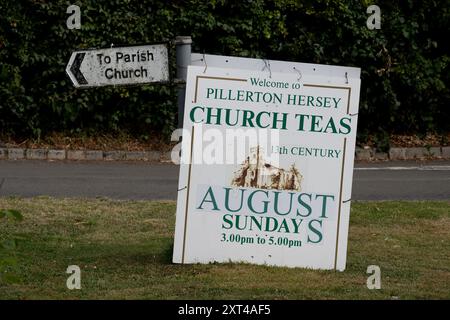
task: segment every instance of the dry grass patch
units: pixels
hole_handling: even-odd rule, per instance
[[[0,208],[19,209],[25,217],[21,223],[0,222],[0,238],[5,238],[17,233],[25,235],[29,239],[21,244],[17,252],[21,282],[17,284],[0,284],[0,298],[5,299],[390,299],[396,297],[403,299],[450,299],[450,202],[357,202],[352,205],[348,252],[348,263],[346,272],[317,271],[294,268],[281,268],[243,264],[175,265],[171,263],[175,217],[175,202],[127,201],[114,201],[106,199],[57,199],[44,197],[30,199],[14,198],[0,198]],[[67,277],[65,270],[71,264],[79,265],[82,270],[82,291],[68,291],[65,285]],[[382,290],[368,290],[366,286],[366,268],[372,264],[379,265],[382,272]]]

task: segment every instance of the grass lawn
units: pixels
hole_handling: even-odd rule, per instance
[[[28,240],[21,243],[16,252],[19,263],[18,272],[22,282],[15,284],[0,283],[0,299],[392,299],[450,299],[450,202],[354,202],[352,206],[349,238],[347,268],[346,272],[318,271],[238,264],[176,265],[171,263],[175,214],[175,202],[167,202],[58,199],[39,197],[30,199],[14,198],[0,198],[0,208],[20,210],[24,216],[23,222],[0,220],[0,239],[5,239],[16,233],[26,234]],[[82,290],[71,290],[66,289],[66,268],[72,264],[81,266]],[[367,265],[380,265],[382,278],[382,290],[370,290],[366,288]]]

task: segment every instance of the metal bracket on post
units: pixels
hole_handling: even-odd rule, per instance
[[[178,97],[177,101],[178,105],[178,128],[183,128],[183,121],[185,100],[186,86],[187,72],[187,68],[191,63],[191,48],[192,40],[190,36],[177,36],[175,40],[176,50],[176,61],[177,67],[176,78],[178,85]]]

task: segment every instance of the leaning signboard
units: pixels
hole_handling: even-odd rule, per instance
[[[184,124],[173,259],[175,263],[239,262],[320,269],[345,270],[353,167],[359,96],[360,80],[300,74],[190,66],[188,70]]]
[[[152,45],[146,45],[83,50],[73,52],[69,60],[66,70],[75,87],[92,87],[112,85],[126,85],[141,84],[157,82],[169,82],[168,51],[166,44],[156,44]]]

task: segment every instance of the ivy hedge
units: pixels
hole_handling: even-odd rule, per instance
[[[297,1],[293,0],[189,1],[116,0],[100,1],[0,0],[0,133],[18,136],[39,136],[51,131],[96,133],[126,130],[139,136],[155,129],[168,134],[177,124],[176,86],[172,85],[148,85],[136,87],[107,87],[85,90],[76,90],[64,72],[71,53],[76,49],[125,44],[138,44],[171,40],[178,35],[191,35],[193,39],[193,51],[208,53],[361,67],[362,80],[359,127],[359,136],[368,134],[446,132],[450,131],[449,50],[448,36],[450,16],[450,1],[397,1],[382,0],[375,2],[381,9],[381,30],[369,30],[366,26],[370,1],[316,0]],[[81,30],[68,30],[66,7],[75,3],[81,7]],[[175,75],[174,47],[171,46],[171,74]]]

